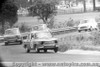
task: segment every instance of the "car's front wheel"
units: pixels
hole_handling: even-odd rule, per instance
[[[58,52],[58,48],[55,48],[54,51],[56,54]]]
[[[28,54],[30,51],[31,50],[26,47],[25,50]]]

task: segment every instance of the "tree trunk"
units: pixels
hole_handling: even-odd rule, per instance
[[[87,1],[83,0],[84,12],[86,12],[86,2]]]
[[[93,11],[97,10],[96,9],[96,7],[95,0],[93,0]]]
[[[32,5],[32,0],[30,0],[30,5]]]
[[[47,20],[45,18],[41,19],[43,20],[44,24],[47,24]]]
[[[5,23],[6,22],[2,21],[2,30],[1,31],[3,35],[5,32],[5,25],[4,27]]]

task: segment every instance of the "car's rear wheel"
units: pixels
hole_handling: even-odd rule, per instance
[[[25,50],[28,54],[30,51],[31,50],[26,47]]]
[[[58,52],[58,48],[55,48],[54,51],[56,54]]]
[[[39,53],[40,51],[40,49],[37,49],[36,52]]]
[[[84,30],[87,31],[87,29]]]
[[[96,27],[95,30],[98,30]]]
[[[44,49],[45,54],[47,51],[47,49]]]
[[[78,32],[81,32],[81,30],[78,30]]]
[[[8,45],[8,42],[5,42],[5,46]]]
[[[92,31],[93,30],[92,25],[89,29],[89,31]]]
[[[37,53],[41,52],[40,51],[40,50],[41,49],[37,48],[37,44],[34,44],[34,48]]]
[[[22,41],[19,41],[19,44],[22,44]]]
[[[90,31],[92,31],[90,27],[89,30]]]

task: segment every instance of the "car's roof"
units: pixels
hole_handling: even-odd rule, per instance
[[[31,31],[35,30],[39,30],[47,28],[47,25],[45,24],[40,24],[38,25],[34,25],[31,29]]]
[[[5,29],[7,30],[18,29],[20,28],[8,28],[10,29]]]

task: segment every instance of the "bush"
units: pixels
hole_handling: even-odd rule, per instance
[[[96,31],[93,31],[91,32],[76,33],[71,33],[63,36],[59,38],[59,51],[63,52],[70,49],[77,49],[90,50],[100,50],[100,32]]]
[[[60,38],[59,38],[59,51],[61,51],[62,52],[70,49],[83,49],[84,48],[85,49],[86,48],[87,50],[88,48],[86,48],[86,46],[92,46],[93,45],[94,46],[94,44],[93,44],[93,35],[91,35],[90,33],[87,32],[88,33],[84,32],[84,33],[71,33],[71,34],[68,34]],[[85,47],[85,48],[84,48]]]
[[[63,52],[67,51],[69,48],[70,47],[65,45],[61,45],[58,47],[58,51]]]
[[[30,31],[30,27],[28,26],[24,23],[23,22],[19,28],[21,32],[29,32]]]
[[[71,18],[70,17],[67,23],[67,26],[72,27],[75,25],[74,22],[75,21]]]
[[[63,22],[59,22],[55,24],[54,23],[54,28],[64,28],[69,27],[78,26],[80,21],[78,20],[74,20],[71,18],[69,18],[69,19]]]
[[[100,32],[95,31],[90,34],[93,35],[93,44],[96,45],[100,45]]]

